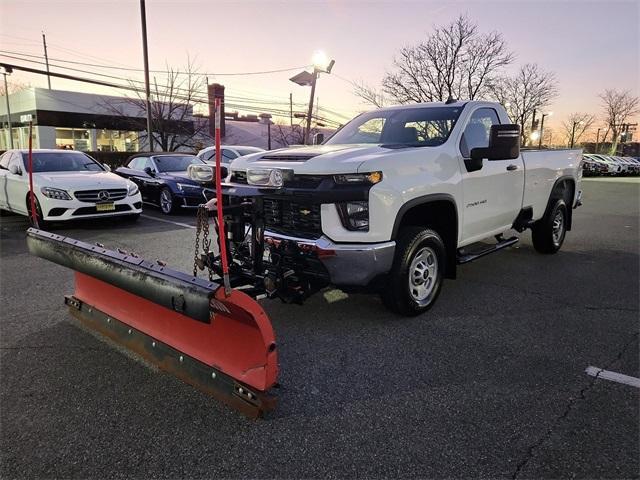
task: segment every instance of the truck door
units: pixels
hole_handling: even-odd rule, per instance
[[[488,107],[479,107],[471,114],[460,140],[459,148],[461,156],[460,166],[463,179],[463,224],[462,241],[466,244],[483,239],[510,228],[521,209],[524,185],[524,167],[522,157],[511,160],[484,160],[482,169],[471,172],[467,171],[464,160],[470,158],[470,150],[477,147],[487,147],[489,143],[490,126],[501,123],[495,109]]]

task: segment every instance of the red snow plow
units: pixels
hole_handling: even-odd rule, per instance
[[[276,384],[278,368],[274,333],[268,317],[256,301],[240,291],[233,290],[227,295],[224,286],[214,281],[207,281],[168,268],[156,262],[149,262],[134,255],[114,251],[32,228],[28,230],[27,241],[30,253],[75,270],[75,292],[64,299],[73,316],[89,327],[120,343],[158,366],[251,417],[258,417],[275,407],[275,396],[269,392]]]

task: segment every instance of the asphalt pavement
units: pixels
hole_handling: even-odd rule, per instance
[[[586,375],[589,366],[639,378],[639,216],[640,182],[584,181],[584,206],[575,211],[573,227],[558,255],[544,256],[534,251],[527,231],[518,245],[459,268],[458,280],[446,282],[436,306],[424,316],[407,319],[388,313],[376,296],[350,295],[336,302],[319,293],[302,306],[262,301],[277,334],[281,371],[278,409],[266,420],[250,421],[167,374],[158,371],[77,326],[63,306],[63,295],[73,291],[71,271],[29,255],[24,240],[25,219],[5,214],[0,218],[0,477],[5,478],[302,478],[388,477],[595,478],[639,478],[639,388]],[[166,217],[150,207],[135,225],[113,221],[87,222],[56,227],[55,231],[79,239],[132,250],[149,259],[162,259],[174,268],[189,271],[193,261],[194,211]]]

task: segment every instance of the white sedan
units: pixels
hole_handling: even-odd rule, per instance
[[[115,174],[86,154],[76,151],[39,149],[32,152],[34,190],[36,198],[36,211],[40,223],[48,221],[61,221],[84,218],[94,218],[112,216],[128,216],[134,220],[142,213],[142,199],[136,184]],[[0,209],[26,215],[30,213],[29,196],[28,150],[9,150],[0,157]]]

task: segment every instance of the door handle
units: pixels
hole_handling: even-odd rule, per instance
[[[511,164],[505,168],[507,169],[505,170],[510,171],[514,171],[518,169],[518,165],[512,164]]]

